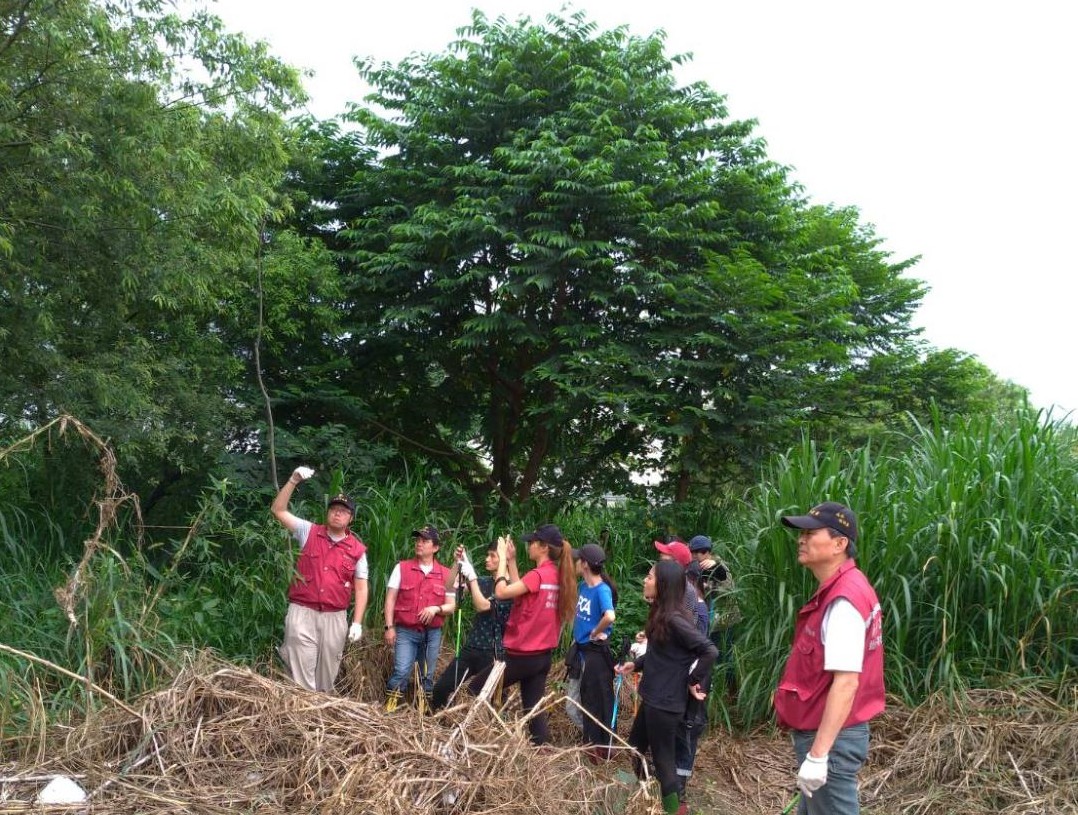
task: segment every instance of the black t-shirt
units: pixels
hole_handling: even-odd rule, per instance
[[[491,609],[476,614],[465,645],[468,649],[483,651],[496,651],[496,644],[500,644],[502,636],[512,605],[512,600],[494,600],[494,579],[488,576],[477,577],[480,593],[491,602]]]
[[[635,661],[638,670],[644,671],[638,692],[647,704],[657,709],[675,713],[684,713],[689,698],[688,685],[698,682],[703,683],[710,674],[718,651],[705,634],[701,633],[688,617],[673,617],[668,638],[662,643],[649,640],[647,652]],[[689,670],[695,660],[697,663],[691,674]]]

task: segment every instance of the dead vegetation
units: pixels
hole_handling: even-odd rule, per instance
[[[43,810],[32,803],[37,780],[58,772],[76,777],[89,794],[93,813],[415,813],[658,813],[656,791],[632,780],[625,751],[609,764],[594,767],[577,747],[532,748],[512,702],[501,717],[488,705],[467,700],[436,716],[421,716],[410,708],[386,715],[380,704],[385,665],[381,646],[369,645],[349,654],[338,698],[307,692],[284,679],[198,657],[182,668],[170,686],[126,705],[110,704],[77,726],[56,733],[50,759],[35,766],[0,767],[0,814]],[[861,776],[865,811],[889,815],[1078,813],[1078,705],[1075,698],[1055,701],[1036,694],[972,692],[960,708],[936,699],[912,711],[893,705],[874,727],[871,761]],[[778,813],[793,799],[793,758],[783,735],[762,730],[742,739],[716,733],[703,742],[690,790],[693,808],[706,813]],[[561,699],[548,698],[555,738],[564,745],[572,744],[571,728],[562,722]],[[621,731],[624,735],[631,717],[632,699],[625,695]]]
[[[70,732],[54,750],[55,758],[37,767],[5,767],[0,813],[29,811],[36,787],[20,783],[20,775],[42,779],[56,772],[76,777],[89,794],[94,813],[334,813],[538,813],[649,812],[650,794],[634,781],[619,780],[610,772],[596,772],[579,749],[536,750],[530,746],[523,723],[512,716],[503,720],[487,706],[458,705],[438,715],[422,717],[410,708],[386,715],[378,702],[319,694],[300,689],[287,680],[204,659],[184,667],[169,687],[141,698],[131,709],[110,706]],[[467,728],[459,727],[468,711],[472,713]]]
[[[1029,815],[1044,813],[1075,815],[1078,810],[1078,691],[1064,702],[1031,692],[970,691],[960,707],[937,698],[913,710],[892,703],[883,716],[873,722],[870,760],[861,775],[862,804],[867,814],[888,815]],[[780,813],[794,796],[793,778],[796,768],[788,740],[768,729],[740,739],[721,737],[708,739],[701,747],[696,767],[712,783],[693,777],[714,806],[700,811],[722,813]]]
[[[864,784],[882,806],[882,811],[911,815],[1000,813],[1004,815],[1032,815],[1036,813],[1078,813],[1078,688],[1071,686],[1069,699],[1054,699],[1032,692],[997,690],[970,691],[959,705],[937,697],[911,711],[897,709],[887,714],[877,729],[879,743],[875,745],[874,765]]]

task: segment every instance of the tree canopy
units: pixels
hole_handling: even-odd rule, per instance
[[[278,190],[291,148],[284,113],[303,97],[297,73],[269,55],[265,49],[224,31],[219,20],[203,13],[183,19],[158,1],[0,0],[0,336],[5,352],[0,371],[0,423],[8,433],[66,412],[82,417],[119,449],[129,480],[148,497],[162,483],[183,470],[213,466],[237,421],[237,380],[244,375],[244,351],[228,341],[226,330],[237,308],[249,309],[248,325],[256,322],[254,271],[264,225],[284,209]]]
[[[352,106],[345,123],[285,119],[303,95],[297,73],[206,14],[172,14],[161,0],[0,0],[0,370],[0,433],[7,436],[68,411],[86,422],[118,449],[124,479],[149,506],[173,491],[190,503],[210,475],[241,477],[263,487],[274,460],[317,459],[325,470],[382,474],[420,459],[434,479],[464,493],[476,515],[529,502],[640,491],[639,473],[656,472],[655,496],[682,500],[742,482],[767,454],[806,432],[857,441],[936,401],[947,410],[983,409],[1007,388],[966,355],[925,347],[910,322],[924,290],[852,208],[815,205],[768,154],[751,121],[731,121],[722,96],[703,83],[679,85],[675,70],[687,57],[666,55],[664,36],[600,30],[582,14],[491,21],[478,12],[444,53],[416,55],[396,64],[359,63],[371,96]]]
[[[482,506],[490,501],[518,502],[536,495],[572,496],[635,489],[632,476],[650,467],[664,474],[659,489],[676,498],[742,472],[768,450],[787,443],[818,413],[851,410],[842,394],[882,356],[898,355],[916,367],[917,339],[909,319],[923,296],[923,285],[906,275],[912,261],[892,262],[855,210],[811,205],[753,132],[754,122],[730,120],[722,97],[704,84],[678,85],[674,69],[685,58],[666,55],[662,32],[640,38],[621,28],[601,32],[583,16],[491,21],[479,12],[445,53],[413,56],[396,65],[363,63],[360,74],[375,91],[349,113],[359,135],[321,134],[338,181],[318,229],[340,253],[344,294],[340,351],[350,363],[325,379],[327,397],[310,393],[307,407],[334,421],[356,423],[437,464]]]

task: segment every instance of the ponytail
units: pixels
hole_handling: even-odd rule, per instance
[[[578,595],[578,586],[576,572],[569,542],[565,539],[559,547],[548,546],[548,550],[551,555],[556,555],[559,574],[558,618],[563,625],[571,625],[575,618]]]
[[[605,565],[600,567],[599,571],[599,575],[611,590],[612,598],[612,603],[616,608],[618,601],[618,591],[614,579],[606,572]]]
[[[616,606],[618,601],[618,592],[616,583],[612,577],[606,572],[604,559],[596,565],[589,561],[585,555],[582,548],[580,551],[581,562],[587,570],[589,574],[599,577],[609,588],[611,592],[613,605]]]

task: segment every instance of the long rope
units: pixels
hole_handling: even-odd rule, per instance
[[[257,236],[258,246],[256,256],[257,286],[258,319],[256,336],[253,349],[255,369],[258,385],[264,399],[267,421],[267,444],[270,462],[270,467],[275,491],[280,489],[277,473],[275,451],[275,428],[270,397],[264,381],[260,356],[260,349],[264,325],[263,249],[265,228],[266,221],[264,216],[259,225]]]

